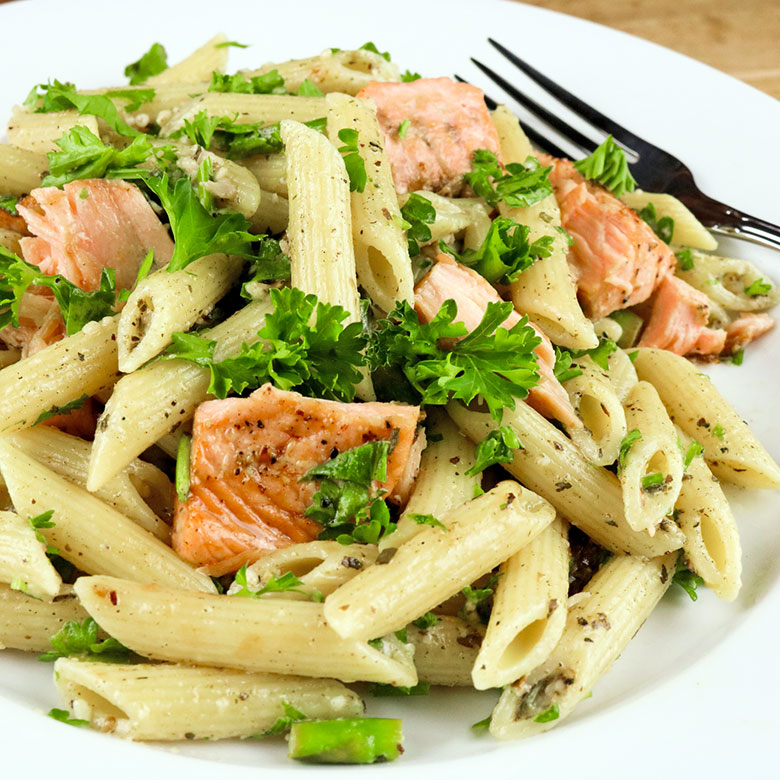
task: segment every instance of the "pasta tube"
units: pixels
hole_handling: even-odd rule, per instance
[[[12,512],[0,511],[0,582],[10,583],[12,587],[39,599],[50,601],[59,593],[62,583],[61,579],[46,555],[46,545],[37,540],[34,530],[29,521]]]

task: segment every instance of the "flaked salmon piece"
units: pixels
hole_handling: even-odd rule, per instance
[[[730,353],[736,352],[748,343],[756,339],[773,328],[775,324],[774,320],[766,313],[742,313],[739,317],[728,325],[726,329],[726,335],[725,352]]]
[[[710,302],[705,294],[689,285],[681,279],[672,275],[667,275],[658,288],[651,303],[650,314],[643,331],[638,346],[664,349],[680,355],[692,354],[707,355],[718,355],[723,351],[727,334],[724,329],[714,329],[707,327],[710,311]]]
[[[65,337],[65,325],[59,307],[50,290],[39,287],[28,289],[21,299],[19,310],[19,327],[7,326],[0,331],[0,338],[7,346],[21,349],[21,358],[28,356]]]
[[[437,256],[437,262],[415,287],[415,308],[422,321],[429,322],[436,316],[446,300],[454,298],[458,309],[456,321],[463,322],[469,331],[474,330],[482,319],[489,303],[503,301],[489,282],[478,273],[454,260],[451,256],[442,253]],[[558,419],[566,426],[580,428],[583,423],[576,415],[565,390],[554,376],[555,355],[551,342],[540,330],[529,321],[530,325],[541,339],[541,344],[536,348],[540,377],[538,384],[530,390],[527,402],[545,417]],[[509,329],[521,320],[521,315],[514,310],[501,326]]]
[[[29,235],[23,217],[19,216],[14,216],[4,209],[0,207],[0,229],[4,229],[13,231],[22,235]]]
[[[484,101],[484,93],[479,88],[444,77],[407,82],[371,82],[358,93],[358,98],[371,98],[377,106],[377,117],[385,138],[385,149],[389,158],[396,189],[401,193],[424,189],[447,195],[459,195],[464,187],[463,175],[470,170],[474,151],[484,148],[499,156],[500,144],[498,134]],[[400,136],[399,129],[402,125],[406,128]]]
[[[561,212],[562,224],[573,240],[568,260],[577,279],[578,297],[587,315],[594,319],[606,316],[614,311],[634,306],[648,299],[664,277],[675,267],[674,253],[633,210],[625,205],[599,184],[584,179],[570,161],[539,155],[543,164],[552,166],[550,178]]]
[[[420,418],[419,407],[386,403],[344,403],[310,398],[266,384],[247,397],[205,402],[198,407],[194,419],[190,466],[191,484],[187,501],[177,504],[172,543],[179,556],[215,576],[235,570],[271,550],[315,539],[322,527],[304,514],[317,488],[317,482],[299,482],[306,472],[342,452],[372,441],[389,440],[397,430],[397,444],[388,459],[387,480],[378,486],[387,491],[390,500],[400,504],[406,475],[417,471],[421,451],[417,429]]]
[[[47,274],[61,274],[85,291],[98,289],[102,268],[114,268],[118,288],[130,288],[134,283],[140,266],[149,250],[153,249],[157,264],[167,263],[173,254],[173,243],[164,227],[139,189],[135,185],[119,180],[90,179],[70,182],[62,189],[50,187],[36,189],[16,208],[34,237],[22,238],[20,245],[25,261],[40,267]]]
[[[82,406],[71,411],[49,418],[40,424],[52,426],[70,435],[89,440],[94,438],[99,413],[92,398],[87,398]]]

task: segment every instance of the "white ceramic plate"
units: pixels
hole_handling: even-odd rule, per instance
[[[422,698],[368,701],[370,714],[403,716],[407,752],[396,764],[359,769],[300,766],[286,759],[283,743],[235,742],[154,747],[134,744],[58,724],[43,714],[60,703],[50,680],[51,667],[14,651],[0,654],[0,763],[3,777],[140,777],[249,778],[381,773],[383,777],[458,778],[504,770],[545,778],[639,778],[692,773],[717,778],[733,775],[770,777],[780,716],[774,706],[780,687],[774,672],[780,602],[780,534],[777,493],[745,494],[729,490],[744,540],[744,587],[736,604],[723,604],[706,590],[694,605],[675,587],[590,698],[562,727],[527,743],[503,743],[470,734],[469,725],[488,714],[496,695],[448,691]],[[705,192],[753,214],[780,223],[778,199],[780,103],[731,78],[670,51],[591,23],[518,4],[477,0],[362,2],[199,0],[134,0],[124,3],[42,0],[0,6],[3,43],[0,107],[5,116],[33,84],[56,77],[84,88],[123,83],[122,68],[159,39],[174,62],[219,30],[253,47],[231,51],[231,68],[308,55],[331,45],[349,49],[372,39],[401,65],[430,76],[457,73],[495,93],[468,62],[472,54],[520,80],[485,43],[492,35],[617,120],[688,162]],[[715,366],[715,381],[776,457],[780,456],[780,417],[776,409],[780,331],[749,348],[743,367]],[[770,276],[780,280],[780,254],[736,243],[722,248],[758,262]]]

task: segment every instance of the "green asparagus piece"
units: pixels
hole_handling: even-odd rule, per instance
[[[615,320],[621,327],[622,331],[621,337],[617,341],[618,346],[624,349],[632,347],[636,342],[643,324],[643,320],[634,312],[627,310],[616,311],[609,315],[611,319]]]
[[[311,763],[366,764],[395,760],[403,751],[402,744],[403,739],[401,719],[357,718],[356,719],[314,720],[292,723],[289,740],[289,757]]]

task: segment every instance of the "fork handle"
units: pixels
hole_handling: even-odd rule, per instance
[[[768,246],[780,250],[780,226],[774,224],[736,209],[700,193],[681,192],[675,193],[670,189],[671,194],[675,194],[678,199],[686,205],[702,223],[706,227],[716,232]]]

